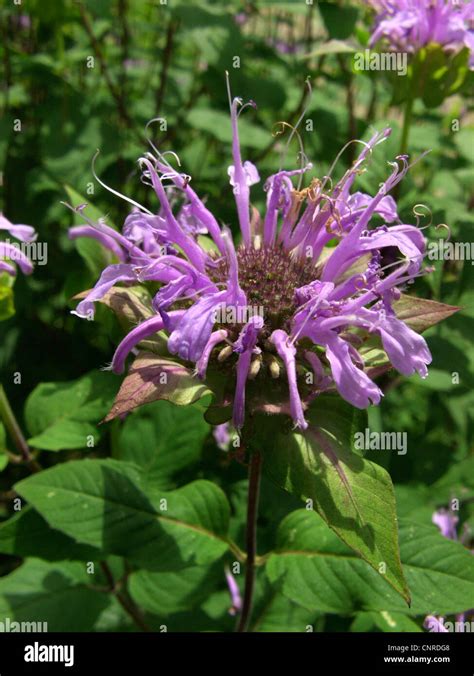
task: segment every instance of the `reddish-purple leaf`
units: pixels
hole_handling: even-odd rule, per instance
[[[401,298],[392,305],[398,318],[403,321],[412,329],[420,333],[446,319],[459,310],[461,308],[436,301],[416,297],[402,294]]]
[[[179,363],[161,358],[153,353],[143,352],[138,355],[123,382],[121,386],[111,410],[105,418],[104,422],[126,414],[138,406],[158,400],[165,399],[177,405],[187,405],[212,392],[205,385],[192,375],[191,371]]]

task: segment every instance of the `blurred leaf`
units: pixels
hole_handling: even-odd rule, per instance
[[[94,239],[87,237],[81,237],[74,240],[75,246],[78,252],[85,262],[89,270],[94,281],[99,278],[105,267],[112,263],[115,259],[111,252]],[[87,200],[70,186],[66,185],[64,187],[67,194],[71,206],[76,207],[87,203],[85,213],[90,220],[97,222],[103,217],[100,210],[89,204]],[[78,212],[74,217],[74,224],[77,225],[86,223]]]
[[[13,287],[13,279],[8,273],[0,273],[0,321],[7,320],[15,314]]]
[[[193,108],[189,113],[187,117],[188,123],[197,130],[206,132],[225,145],[226,151],[230,146],[232,140],[230,116],[229,114],[209,108]],[[261,150],[267,147],[271,140],[271,134],[242,117],[239,121],[239,133],[242,146]],[[225,171],[223,175],[225,181]]]
[[[8,465],[9,461],[7,453],[6,438],[6,434],[4,426],[2,422],[0,422],[0,473]]]
[[[85,449],[95,446],[100,434],[97,425],[110,407],[119,380],[110,373],[94,371],[76,381],[61,383],[45,383],[38,385],[28,398],[25,407],[25,421],[31,437],[28,441],[32,447],[53,451],[78,448]]]
[[[352,34],[359,14],[359,8],[352,6],[345,6],[328,2],[320,1],[317,5],[327,30],[331,38],[345,39]]]
[[[323,43],[307,54],[301,57],[303,59],[309,59],[314,57],[335,54],[345,54],[354,53],[357,51],[355,47],[348,43],[341,40],[334,39]]]

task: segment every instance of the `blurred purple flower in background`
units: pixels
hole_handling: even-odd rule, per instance
[[[448,629],[444,625],[445,620],[442,616],[438,617],[430,615],[425,618],[423,626],[431,632],[437,632],[448,633]]]
[[[221,450],[228,450],[230,440],[229,423],[225,423],[217,425],[213,428],[213,435],[217,445]]]
[[[33,264],[23,249],[22,246],[15,242],[10,242],[8,239],[4,241],[0,240],[0,272],[5,272],[12,276],[16,276],[16,267],[11,263],[15,262],[24,274],[30,275],[33,271]],[[37,235],[33,227],[29,225],[19,224],[12,224],[4,215],[0,213],[0,235],[4,232],[13,237],[20,242],[26,244],[33,243],[36,239]]]
[[[458,540],[457,527],[459,519],[451,510],[440,508],[433,513],[432,517],[432,521],[439,529],[443,536],[451,540]],[[432,615],[429,615],[425,618],[423,626],[431,632],[449,632],[445,625],[446,618],[440,616],[436,617]],[[455,616],[455,627],[459,627],[458,631],[464,631],[463,623],[465,622],[467,615],[471,617],[473,610],[466,611]],[[460,541],[463,542],[463,536]]]
[[[424,46],[433,43],[441,45],[446,51],[455,53],[466,47],[470,52],[470,65],[474,68],[474,1],[432,0],[369,0],[377,13],[372,35],[370,41],[370,46],[375,45],[379,40],[384,39],[392,50],[403,52],[414,53]]]
[[[451,512],[444,509],[440,509],[433,513],[432,521],[440,530],[442,535],[448,539],[457,540],[457,525],[460,519]]]

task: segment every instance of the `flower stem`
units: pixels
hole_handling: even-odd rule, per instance
[[[403,117],[403,124],[400,143],[399,155],[407,155],[409,134],[413,111],[414,97],[411,91],[410,92],[407,99],[405,105]],[[394,187],[393,196],[396,201],[400,195],[401,184],[400,183]]]
[[[22,460],[33,472],[37,472],[41,470],[41,466],[33,457],[29,447],[11,408],[3,386],[0,383],[0,418],[3,422],[9,434],[21,456]]]
[[[124,610],[132,619],[141,631],[150,633],[151,629],[143,619],[141,612],[131,599],[129,599],[125,593],[120,590],[108,565],[105,561],[101,561],[100,565],[108,583],[108,590],[113,593]]]
[[[400,145],[400,149],[399,154],[402,155],[406,154],[408,148],[408,144],[409,132],[412,119],[413,107],[414,101],[414,97],[410,94],[407,99],[404,110],[403,125],[401,138]]]
[[[247,556],[246,563],[245,588],[242,609],[236,629],[237,632],[246,632],[248,629],[248,625],[252,608],[255,577],[255,565],[257,549],[257,523],[262,461],[262,455],[257,452],[253,452],[250,459],[249,470],[249,482],[247,512],[246,541],[246,550]]]

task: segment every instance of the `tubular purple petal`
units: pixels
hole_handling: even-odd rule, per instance
[[[113,286],[119,282],[132,282],[136,281],[136,274],[132,265],[120,263],[108,266],[102,273],[98,281],[94,287],[88,294],[85,299],[81,301],[72,313],[81,318],[93,318],[94,314],[94,302],[101,299]]]
[[[204,379],[206,375],[207,368],[212,351],[216,345],[223,341],[227,338],[228,332],[225,330],[219,330],[212,333],[205,347],[201,356],[198,360],[196,364],[196,370],[197,374],[200,379]]]
[[[141,323],[131,331],[127,335],[121,342],[115,352],[112,361],[111,367],[114,372],[118,374],[123,373],[125,360],[132,349],[143,340],[163,329],[164,325],[162,318],[159,316],[155,316]]]
[[[19,247],[9,243],[0,241],[0,257],[16,263],[24,274],[28,275],[33,272],[33,265],[29,258],[23,253]]]
[[[17,239],[24,242],[33,242],[37,239],[37,234],[35,230],[32,226],[28,225],[20,224],[12,224],[0,211],[0,230],[6,230],[11,235]]]
[[[290,343],[288,334],[282,330],[275,330],[270,337],[270,341],[274,344],[278,354],[284,362],[289,386],[290,404],[290,409],[292,417],[296,426],[307,430],[308,424],[305,420],[300,396],[298,389],[296,375],[296,362],[295,358],[296,352],[296,348]]]
[[[244,169],[242,162],[238,129],[238,107],[241,103],[240,98],[234,98],[231,105],[232,143],[233,165],[233,169],[231,177],[231,184],[233,188],[237,209],[239,222],[244,244],[248,247],[251,238],[250,225],[249,200],[250,191],[249,190],[248,176]]]
[[[245,389],[249,371],[252,355],[254,351],[259,333],[263,326],[263,319],[259,316],[253,316],[248,323],[241,331],[237,340],[234,344],[234,349],[239,355],[237,364],[236,381],[236,385],[233,410],[233,423],[237,430],[243,426],[245,417]]]
[[[125,254],[120,246],[114,239],[93,227],[88,225],[81,226],[75,226],[70,228],[68,232],[69,238],[73,240],[82,237],[88,237],[96,240],[118,257],[121,262],[125,262],[126,258]]]

